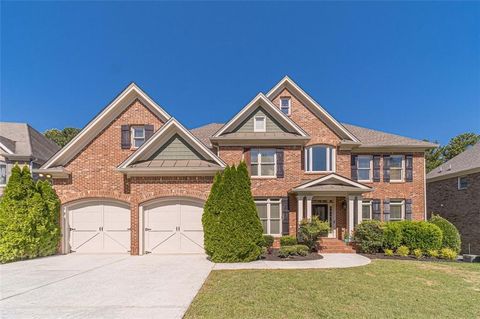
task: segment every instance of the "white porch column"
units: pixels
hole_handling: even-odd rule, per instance
[[[352,235],[354,228],[354,210],[355,200],[355,196],[348,196],[347,199],[347,227],[348,235]]]
[[[357,219],[356,224],[359,225],[362,221],[362,205],[363,197],[361,196],[357,196]]]
[[[297,196],[297,213],[298,227],[303,219],[303,200],[304,196],[298,195]]]
[[[306,208],[307,212],[307,216],[306,216],[308,220],[311,220],[312,216],[312,200],[313,196],[307,196],[306,198],[307,202],[306,200],[307,207]]]

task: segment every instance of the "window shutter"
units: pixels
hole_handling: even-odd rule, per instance
[[[380,201],[379,199],[375,199],[373,200],[372,201],[372,214],[373,219],[377,220],[381,220],[381,216]]]
[[[383,200],[384,206],[384,221],[389,221],[390,219],[390,200],[387,198]]]
[[[406,182],[412,182],[413,180],[413,155],[408,155],[405,157],[406,175]]]
[[[351,179],[356,181],[357,179],[358,181],[357,168],[357,155],[351,155]]]
[[[153,135],[154,131],[154,126],[152,125],[146,125],[144,126],[145,132],[145,141],[146,141]]]
[[[301,169],[302,171],[306,171],[305,163],[305,159],[306,149],[304,148],[302,148],[301,153]]]
[[[406,199],[405,202],[405,218],[408,220],[412,220],[412,199]]]
[[[376,155],[374,156],[373,157],[373,182],[380,182],[380,163],[381,157],[380,155]]]
[[[284,235],[288,235],[289,233],[289,204],[288,197],[283,197],[282,199],[281,197],[282,209],[282,234]]]
[[[244,152],[243,156],[245,163],[246,163],[249,174],[251,175],[251,161],[250,148],[244,148]]]
[[[121,148],[124,149],[130,149],[131,145],[131,140],[130,129],[129,125],[121,125]]]
[[[388,155],[384,155],[383,158],[383,179],[384,182],[390,182],[390,156]]]
[[[282,149],[277,149],[276,152],[276,165],[277,163],[276,172],[276,177],[279,178],[284,178],[284,150]]]

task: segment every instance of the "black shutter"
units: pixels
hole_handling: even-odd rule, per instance
[[[302,171],[306,171],[305,164],[305,158],[306,150],[307,149],[303,148],[301,150],[301,169]]]
[[[279,178],[284,178],[284,150],[282,149],[277,149],[276,152],[276,162],[277,166],[276,171],[276,177]]]
[[[406,155],[405,159],[406,173],[406,182],[412,182],[413,180],[413,156],[411,155]]]
[[[351,179],[356,181],[357,179],[358,181],[357,166],[357,155],[351,155]]]
[[[144,126],[145,132],[145,141],[146,141],[153,135],[154,131],[154,126],[152,125],[146,125]]]
[[[283,197],[282,199],[281,197],[282,208],[282,234],[284,235],[288,235],[289,233],[289,204],[288,197]]]
[[[374,156],[373,157],[373,182],[380,182],[380,163],[381,157],[380,155],[376,155]]]
[[[387,198],[383,200],[384,206],[384,221],[389,221],[390,219],[390,200]]]
[[[383,181],[386,182],[390,182],[390,156],[388,155],[384,155],[383,158]]]
[[[375,199],[373,200],[372,201],[372,214],[373,219],[377,220],[381,220],[381,214],[380,201],[379,199]]]
[[[408,220],[412,220],[412,199],[406,199],[405,202],[405,218]]]
[[[130,149],[131,145],[131,140],[130,129],[129,125],[121,125],[121,148],[124,149]]]

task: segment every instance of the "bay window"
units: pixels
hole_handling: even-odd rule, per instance
[[[270,235],[281,235],[281,200],[266,199],[268,200],[259,200],[255,202],[257,208],[257,212],[263,227],[263,233]]]
[[[331,172],[335,171],[335,148],[330,146],[317,145],[305,148],[305,170],[308,172]]]
[[[276,177],[276,149],[252,149],[250,154],[251,158],[251,176],[260,177]]]

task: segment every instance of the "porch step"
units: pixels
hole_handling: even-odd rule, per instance
[[[343,241],[339,240],[335,238],[321,238],[317,243],[317,249],[319,253],[355,253],[355,251],[352,247],[348,245]]]

